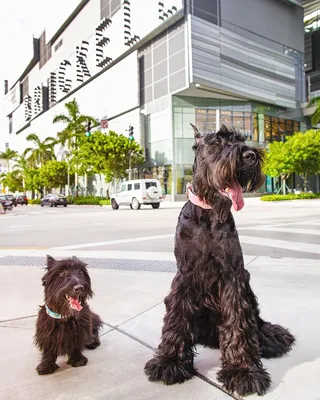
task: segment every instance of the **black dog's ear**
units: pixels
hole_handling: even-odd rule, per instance
[[[47,268],[51,268],[54,264],[56,261],[52,256],[48,255],[47,256]]]
[[[202,135],[196,126],[191,123],[190,124],[192,127],[194,131],[194,137],[197,143],[199,143],[200,140],[203,136]]]

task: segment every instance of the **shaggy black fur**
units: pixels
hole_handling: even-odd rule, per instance
[[[68,355],[68,364],[74,367],[82,366],[86,365],[88,360],[82,353],[85,347],[89,349],[93,349],[100,345],[99,335],[99,331],[103,323],[99,316],[91,311],[86,301],[93,295],[91,287],[91,281],[85,264],[75,257],[58,261],[47,255],[47,264],[46,273],[41,280],[44,287],[45,303],[51,311],[61,314],[62,318],[58,319],[48,315],[45,306],[41,306],[38,315],[36,326],[35,343],[42,352],[42,360],[36,369],[39,375],[52,374],[58,367],[56,360],[58,356]],[[76,304],[79,310],[71,307],[71,304]],[[70,303],[70,298],[73,303]]]
[[[271,381],[270,376],[263,366],[260,358],[280,357],[289,351],[295,340],[288,330],[278,325],[274,325],[261,319],[257,300],[250,286],[250,274],[244,267],[243,256],[231,210],[232,202],[236,209],[241,209],[243,205],[242,192],[257,190],[265,180],[262,173],[263,151],[256,148],[248,147],[242,135],[223,126],[218,132],[202,136],[194,126],[196,142],[194,148],[195,154],[193,190],[199,198],[211,206],[211,209],[204,209],[188,201],[181,210],[176,230],[175,243],[175,253],[178,271],[172,283],[171,291],[165,299],[166,312],[162,334],[162,339],[154,357],[145,365],[145,371],[151,381],[162,381],[167,384],[181,383],[191,378],[195,373],[193,362],[196,343],[221,350],[222,367],[218,374],[218,379],[228,391],[237,393],[242,396],[253,393],[264,394],[270,385]]]

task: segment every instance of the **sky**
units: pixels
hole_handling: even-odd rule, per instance
[[[31,59],[32,55],[32,37],[39,37],[43,30],[46,29],[46,37],[48,41],[50,38],[81,1],[78,0],[12,0],[3,2],[0,17],[0,47],[1,51],[0,76],[0,151],[4,150],[3,138],[1,136],[1,132],[8,132],[8,120],[4,115],[3,105],[4,91],[4,80],[9,79],[9,89],[19,77]]]

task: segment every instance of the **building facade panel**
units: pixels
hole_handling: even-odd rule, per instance
[[[218,89],[256,100],[268,102],[284,107],[295,108],[297,100],[296,89],[295,61],[293,57],[278,53],[230,32],[213,24],[192,16],[191,19],[192,51],[193,80],[198,83],[205,82],[212,85]],[[201,39],[205,37],[205,42]]]

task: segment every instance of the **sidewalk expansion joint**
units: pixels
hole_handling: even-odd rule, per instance
[[[256,260],[259,256],[255,256],[253,259],[246,264],[245,263],[245,267],[246,267]]]
[[[0,320],[0,324],[4,323],[9,322],[15,321],[22,320],[35,317],[38,315],[36,314],[32,315],[31,315],[23,317],[11,318],[13,319]]]
[[[104,335],[113,331],[117,331],[119,333],[124,335],[145,347],[153,351],[156,351],[156,348],[155,348],[142,340],[131,334],[125,331],[117,326],[113,326],[107,323],[104,324],[112,328],[110,331],[105,333]],[[197,377],[203,381],[219,390],[236,400],[243,400],[242,398],[228,392],[219,385],[216,383],[212,381],[204,375],[196,371],[195,376]]]

